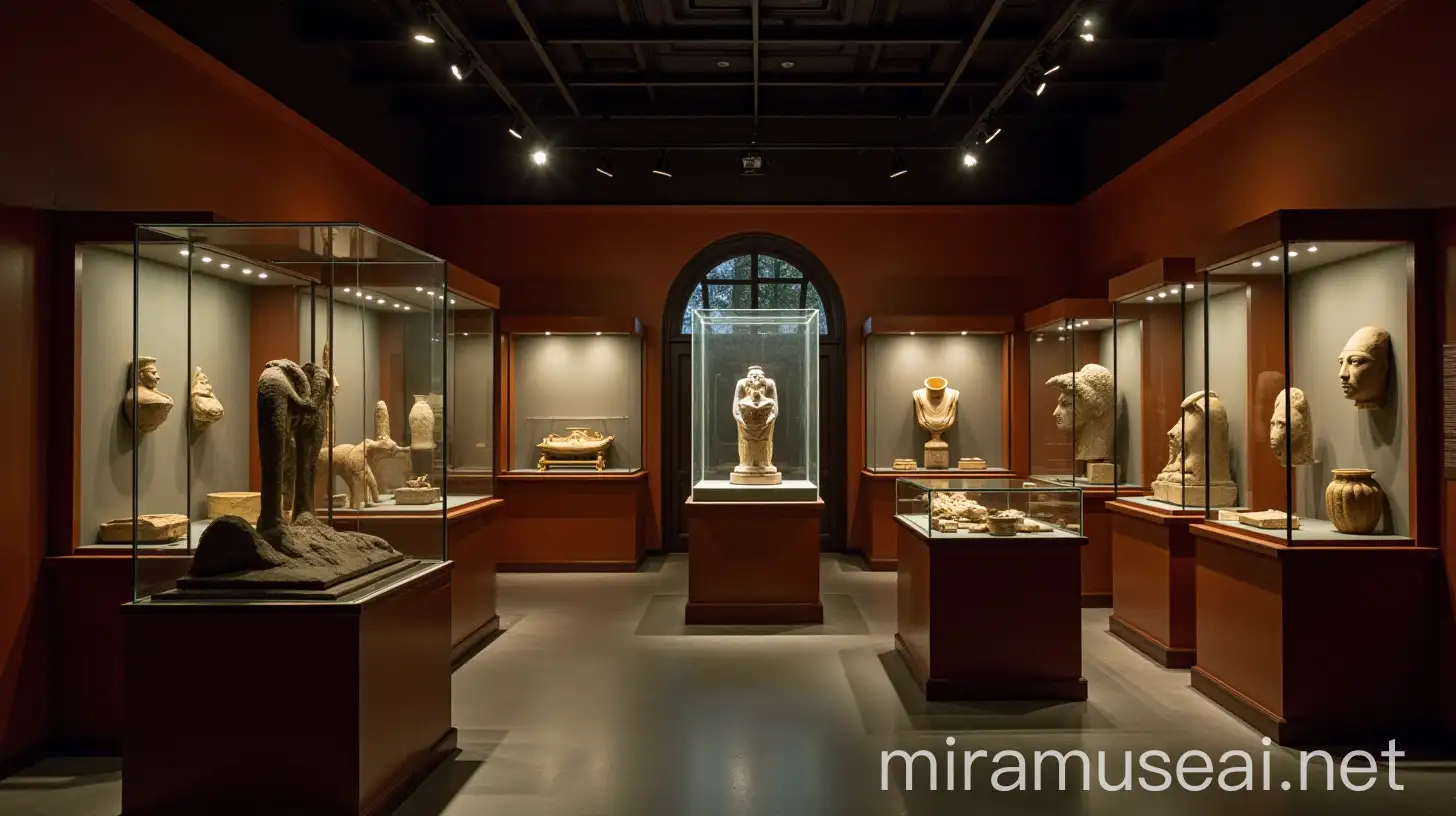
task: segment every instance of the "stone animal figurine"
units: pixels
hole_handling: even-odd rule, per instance
[[[311,507],[311,492],[317,465],[317,454],[323,442],[323,413],[330,391],[331,376],[326,369],[307,363],[301,366],[291,360],[275,360],[267,363],[258,380],[257,393],[258,434],[261,481],[260,513],[256,529],[266,537],[268,533],[293,520]],[[282,501],[286,489],[291,497],[289,518],[284,518]]]
[[[347,490],[347,507],[355,510],[381,502],[374,467],[381,460],[395,454],[400,448],[391,438],[379,439],[367,439],[357,444],[336,445],[332,450],[332,462],[329,449],[325,448],[319,451],[318,467],[320,472],[331,471],[331,475],[344,480]]]

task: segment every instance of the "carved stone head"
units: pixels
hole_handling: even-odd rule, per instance
[[[761,388],[765,385],[766,377],[765,373],[761,366],[755,365],[751,365],[748,369],[746,378],[750,386],[754,388]]]
[[[1077,432],[1076,459],[1084,461],[1112,458],[1112,423],[1114,411],[1113,375],[1106,367],[1091,362],[1077,372],[1054,376],[1045,384],[1062,390],[1053,414],[1057,429]]]
[[[1312,424],[1309,404],[1303,391],[1297,387],[1279,392],[1269,424],[1269,444],[1281,464],[1287,467],[1314,463],[1312,440]],[[1291,454],[1286,462],[1286,449]]]
[[[1365,327],[1358,330],[1347,342],[1339,357],[1341,388],[1345,396],[1356,403],[1357,409],[1372,410],[1382,408],[1385,404],[1392,350],[1389,331],[1375,327]]]
[[[161,378],[156,365],[156,358],[144,356],[138,356],[137,361],[137,384],[142,387],[154,389],[158,387]]]

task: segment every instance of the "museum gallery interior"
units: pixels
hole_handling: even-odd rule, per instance
[[[1102,0],[641,3],[454,0],[53,0],[0,11],[0,306],[13,460],[0,553],[0,812],[65,814],[954,813],[973,801],[993,812],[1128,812],[1116,794],[989,800],[990,765],[933,794],[906,770],[883,786],[881,752],[972,748],[1263,752],[1286,770],[1308,749],[1348,758],[1398,742],[1419,765],[1358,803],[1394,812],[1440,812],[1456,794],[1456,523],[1456,285],[1456,109],[1448,103],[1456,6],[1448,0]],[[1347,798],[1267,787],[1240,800],[1291,812],[1341,813]]]

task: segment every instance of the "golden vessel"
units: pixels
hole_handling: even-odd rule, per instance
[[[538,471],[545,471],[551,466],[569,467],[594,466],[597,471],[604,471],[607,451],[616,437],[610,435],[604,436],[599,432],[586,428],[567,428],[567,435],[548,434],[537,446],[542,453],[538,461]]]

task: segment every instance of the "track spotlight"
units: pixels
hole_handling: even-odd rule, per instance
[[[1080,38],[1084,41],[1090,43],[1095,40],[1095,36],[1093,32],[1089,31],[1085,31],[1080,34]]]
[[[430,6],[426,3],[417,3],[414,23],[409,27],[409,35],[414,42],[427,46],[435,45],[439,36],[433,21]]]
[[[609,153],[602,153],[595,166],[596,172],[608,178],[614,178],[614,173]]]
[[[473,60],[467,56],[465,56],[451,63],[450,70],[453,77],[458,81],[462,81],[472,73],[474,67]]]
[[[1043,76],[1047,76],[1056,72],[1059,71],[1061,66],[1057,64],[1044,71]]]
[[[1042,95],[1045,90],[1047,86],[1047,82],[1041,82],[1037,87],[1034,93],[1038,96]]]
[[[906,175],[909,171],[901,155],[896,151],[892,156],[892,166],[889,178],[893,179]]]
[[[518,139],[524,139],[526,129],[519,115],[514,117],[512,122],[508,129],[509,134]]]
[[[665,149],[660,152],[659,157],[652,173],[667,178],[673,177],[667,155],[667,151]]]
[[[988,145],[996,138],[1001,134],[1002,128],[998,127],[995,131],[985,138],[984,143]]]
[[[543,167],[548,163],[549,157],[547,150],[543,147],[538,147],[531,152],[531,160],[533,164],[539,167]]]
[[[978,163],[977,157],[968,149],[964,149],[962,155],[962,167],[969,168],[975,167]]]

